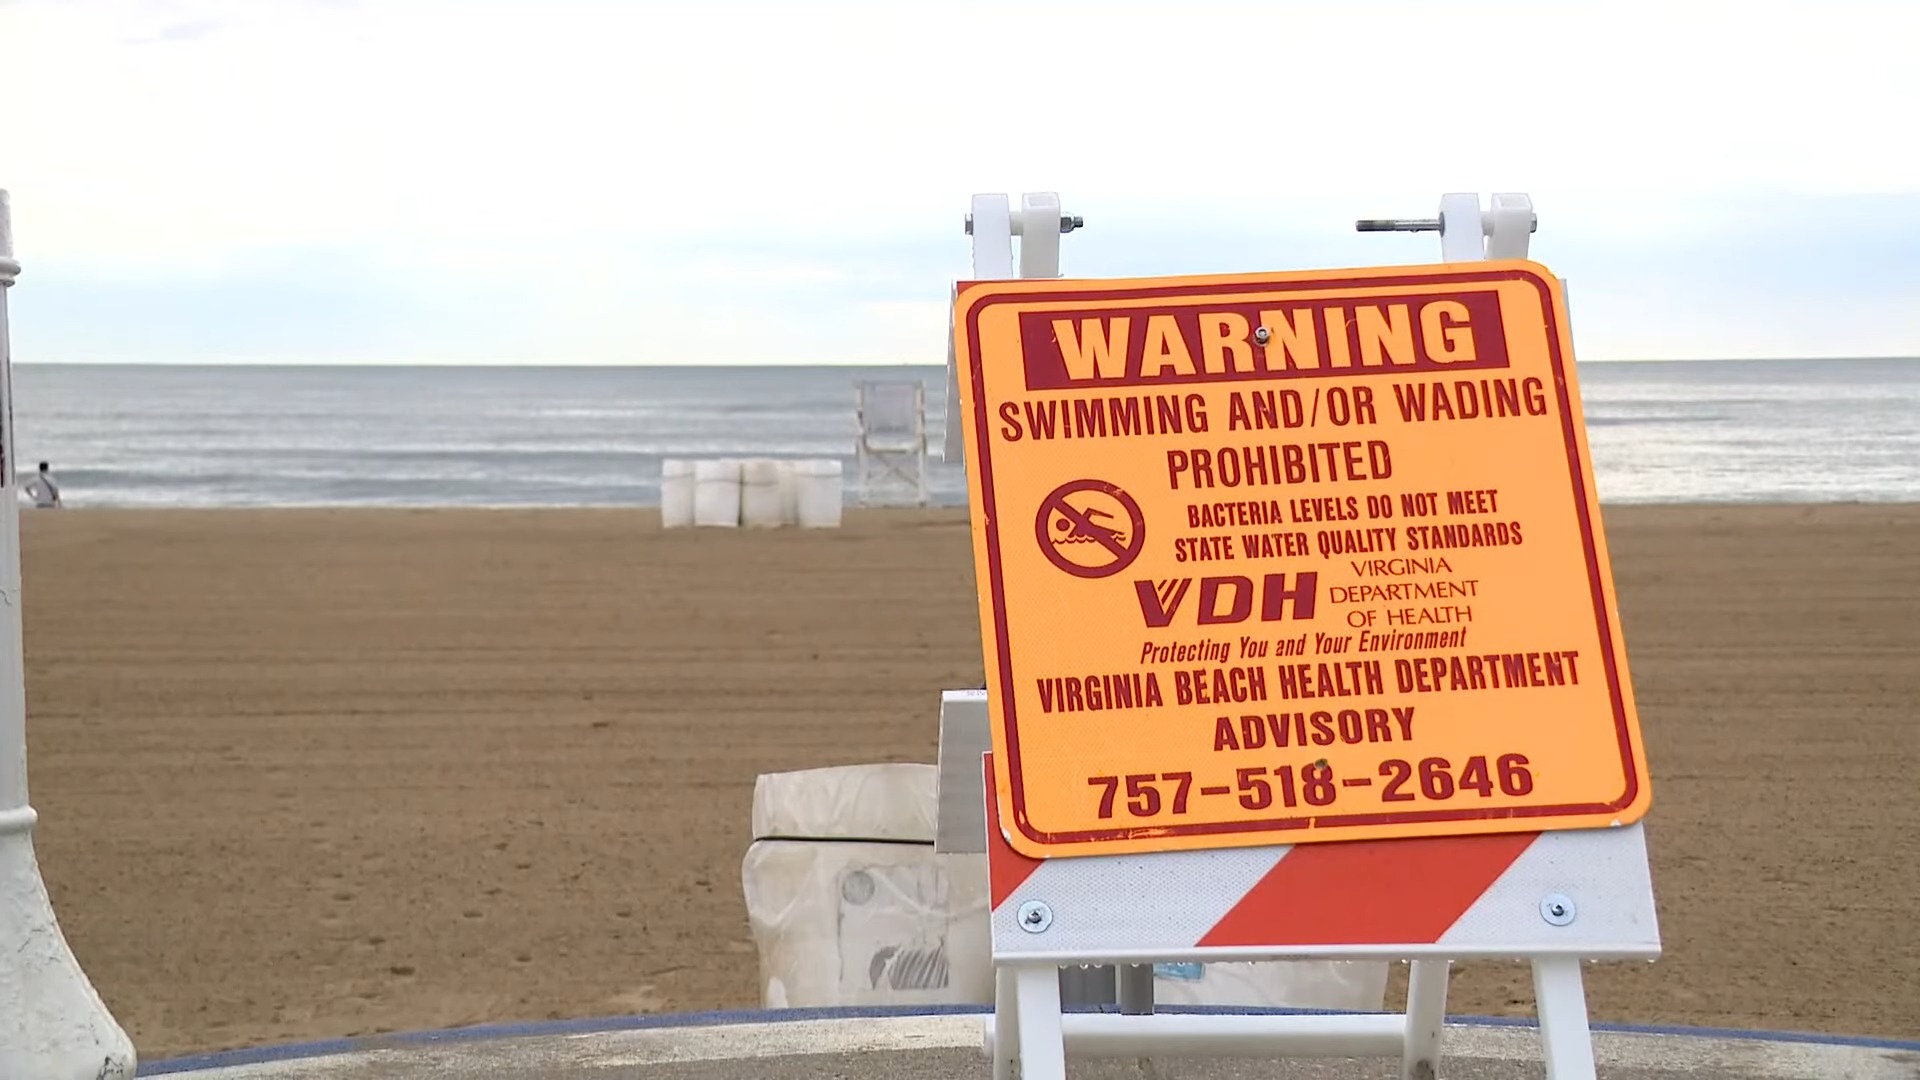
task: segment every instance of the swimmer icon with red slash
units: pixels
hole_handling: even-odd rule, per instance
[[[1144,546],[1145,520],[1137,502],[1119,486],[1103,480],[1081,479],[1061,485],[1042,500],[1036,519],[1036,537],[1043,553],[1055,566],[1072,575],[1085,578],[1103,578],[1122,571],[1136,559]]]

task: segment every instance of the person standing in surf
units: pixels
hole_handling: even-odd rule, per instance
[[[49,463],[42,461],[39,465],[38,474],[25,482],[22,486],[22,491],[32,499],[35,508],[58,508],[62,505],[59,489],[49,473]]]

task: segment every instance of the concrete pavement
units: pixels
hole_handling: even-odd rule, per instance
[[[501,1080],[695,1080],[837,1078],[844,1080],[985,1080],[992,1074],[982,1047],[982,1013],[968,1009],[929,1014],[889,1010],[816,1010],[635,1018],[523,1026],[498,1026],[235,1052],[143,1064],[140,1076],[175,1075],[191,1080],[446,1080],[471,1076]],[[1737,1080],[1920,1080],[1920,1042],[1726,1032],[1602,1028],[1595,1031],[1596,1060],[1604,1080],[1678,1080],[1689,1077]],[[1449,1080],[1533,1080],[1543,1075],[1537,1033],[1531,1026],[1508,1022],[1467,1020],[1448,1024],[1440,1076]],[[1277,1074],[1273,1062],[1243,1059],[1072,1060],[1068,1071],[1075,1080],[1265,1080]],[[1284,1075],[1309,1080],[1394,1080],[1398,1062],[1381,1059],[1289,1059]]]

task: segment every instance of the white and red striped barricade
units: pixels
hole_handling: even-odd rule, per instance
[[[1439,1066],[1449,963],[1459,959],[1523,960],[1531,963],[1549,1080],[1592,1080],[1594,1068],[1580,962],[1584,960],[1653,960],[1661,953],[1643,827],[1362,841],[1039,860],[1020,855],[1006,841],[993,797],[986,807],[997,1002],[985,1038],[1000,1079],[1017,1065],[1024,1080],[1063,1077],[1066,1056],[1385,1056],[1401,1058],[1404,1080],[1432,1080]],[[1412,959],[1406,1012],[1394,1015],[1063,1013],[1057,971],[1061,965],[1248,961],[1290,959]]]
[[[1445,266],[1117,281],[985,280],[957,287],[950,426],[964,429],[988,688],[943,701],[939,832],[950,850],[985,850],[990,866],[996,1004],[986,1035],[996,1078],[1062,1079],[1069,1055],[1394,1056],[1408,1079],[1436,1075],[1450,962],[1497,959],[1531,964],[1549,1080],[1594,1078],[1581,961],[1657,959],[1661,949],[1642,824],[1650,792],[1580,411],[1562,283],[1524,256],[1536,220],[1526,196],[1448,196],[1434,222],[1362,223],[1363,229],[1438,229]],[[1399,959],[1413,962],[1404,1013],[1155,1014],[1123,999],[1119,1014],[1064,1011],[1060,970],[1106,964],[1137,975],[1154,963]],[[1279,486],[1261,502],[1194,489],[1257,485]],[[1440,553],[1402,569],[1385,566],[1410,549]],[[1053,228],[1039,258],[1057,264]],[[1056,198],[1037,205],[1058,222]]]

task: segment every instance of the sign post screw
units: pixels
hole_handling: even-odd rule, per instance
[[[1041,933],[1049,928],[1053,919],[1053,915],[1048,905],[1039,901],[1027,901],[1021,905],[1018,911],[1020,927],[1028,933]]]
[[[1554,893],[1542,898],[1539,909],[1542,917],[1547,923],[1556,926],[1565,926],[1573,922],[1576,916],[1576,908],[1572,900],[1563,894]]]

